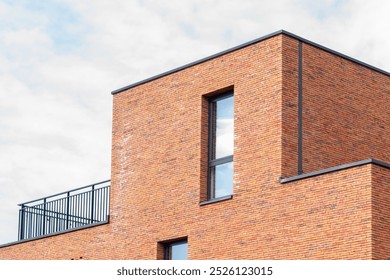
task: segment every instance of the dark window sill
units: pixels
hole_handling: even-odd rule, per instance
[[[216,203],[222,201],[224,201],[229,200],[233,198],[233,195],[228,195],[226,196],[220,197],[212,199],[205,201],[200,202],[199,204],[200,206]]]

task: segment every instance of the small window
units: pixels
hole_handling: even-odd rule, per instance
[[[233,91],[226,94],[220,95],[211,99],[209,105],[209,130],[208,183],[208,199],[210,200],[227,196],[232,195],[233,191],[233,161],[234,139],[234,100]]]
[[[182,241],[178,241],[164,244],[164,259],[167,260],[187,260],[188,258],[188,244],[187,240],[180,240]]]

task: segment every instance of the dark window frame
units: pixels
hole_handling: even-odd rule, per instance
[[[172,260],[172,246],[175,245],[187,244],[188,247],[188,239],[181,239],[183,240],[178,240],[170,242],[165,242],[163,243],[164,249],[164,260]],[[188,260],[188,255],[187,258]]]
[[[215,158],[216,146],[216,141],[214,141],[216,138],[216,113],[215,106],[216,102],[232,97],[234,97],[234,90],[229,91],[219,95],[209,98],[208,103],[209,103],[208,110],[208,156],[207,179],[207,200],[210,201],[214,200],[219,201],[219,197],[215,197],[215,185],[213,185],[213,180],[211,170],[214,167],[234,161],[234,154],[230,155],[219,158]],[[230,199],[232,194],[230,194]]]

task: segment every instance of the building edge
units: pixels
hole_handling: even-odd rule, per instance
[[[235,51],[236,51],[249,46],[282,34],[288,36],[297,40],[325,51],[327,52],[343,58],[360,65],[380,73],[390,77],[390,73],[384,70],[361,61],[341,53],[299,36],[282,29],[277,31],[242,44],[217,53],[195,61],[173,69],[153,76],[117,89],[112,91],[111,94],[114,95],[135,87],[149,82],[169,75],[199,64]]]

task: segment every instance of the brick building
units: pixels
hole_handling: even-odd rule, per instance
[[[27,238],[23,235],[20,241],[0,246],[0,259],[157,259],[170,258],[209,259],[390,259],[390,74],[285,31],[280,31],[112,92],[113,102],[112,165],[109,218],[87,225]]]

